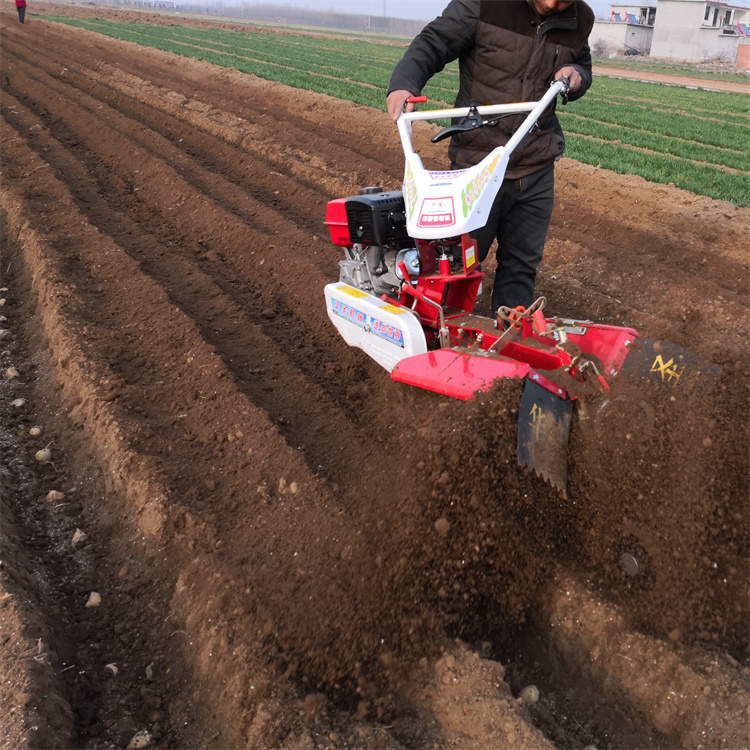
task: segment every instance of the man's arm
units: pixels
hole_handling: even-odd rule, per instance
[[[567,77],[570,81],[570,87],[569,100],[573,101],[582,97],[590,87],[592,82],[592,61],[589,44],[585,42],[578,55],[571,65],[565,66],[557,71],[554,78]]]
[[[460,54],[474,44],[479,17],[480,0],[452,0],[439,17],[424,27],[420,34],[415,37],[401,60],[395,67],[391,77],[388,89],[388,109],[394,120],[398,118],[409,95],[419,95],[429,79],[444,68],[446,64],[458,58]]]

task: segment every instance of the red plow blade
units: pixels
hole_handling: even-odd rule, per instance
[[[489,357],[448,349],[441,349],[402,359],[391,373],[391,377],[397,381],[463,400],[469,400],[476,392],[489,390],[498,378],[525,378],[531,368],[528,364],[501,357]]]

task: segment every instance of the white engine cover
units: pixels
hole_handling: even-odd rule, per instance
[[[331,321],[348,344],[361,349],[389,372],[404,358],[427,353],[426,339],[421,324],[415,315],[394,305],[344,283],[339,282],[325,286],[325,294],[327,311]]]

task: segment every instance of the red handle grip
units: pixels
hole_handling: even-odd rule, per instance
[[[424,96],[413,96],[409,97],[406,101],[409,103],[423,103],[427,102],[427,96],[422,95]]]

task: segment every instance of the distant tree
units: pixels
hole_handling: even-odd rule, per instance
[[[609,45],[606,41],[602,39],[597,39],[591,47],[591,51],[593,56],[599,58],[606,57],[608,50]]]

